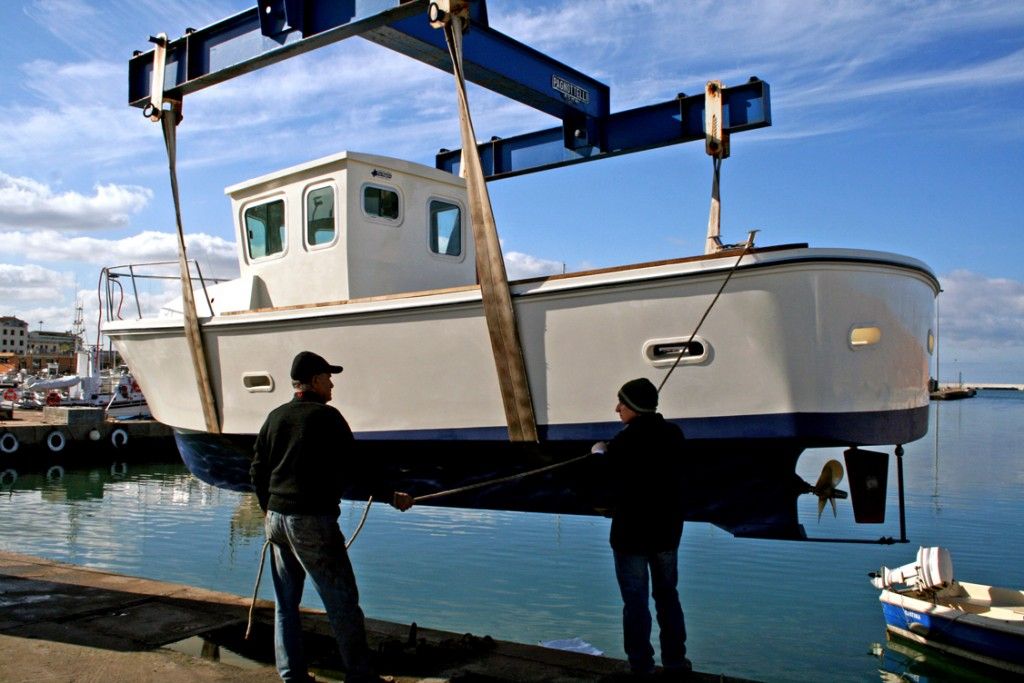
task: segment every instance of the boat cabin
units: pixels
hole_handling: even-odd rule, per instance
[[[344,152],[228,187],[236,229],[240,279],[216,286],[214,309],[219,313],[334,302],[401,293],[476,284],[475,254],[468,228],[465,181],[449,173],[415,163],[360,153]]]

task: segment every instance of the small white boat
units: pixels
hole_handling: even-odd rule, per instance
[[[895,569],[882,568],[872,579],[873,586],[882,590],[880,597],[887,629],[890,634],[958,656],[1018,674],[1024,674],[1024,590],[1019,590],[958,581],[953,578],[952,564],[948,550],[938,547],[921,547],[914,562]]]
[[[151,416],[148,403],[137,381],[126,366],[97,373],[92,355],[87,351],[79,351],[78,368],[79,384],[72,388],[67,397],[62,397],[59,405],[74,406],[103,407],[107,416],[122,419]]]
[[[42,392],[66,390],[78,385],[81,383],[81,377],[77,375],[65,375],[65,376],[50,378],[31,378],[22,385],[22,388],[37,392]]]

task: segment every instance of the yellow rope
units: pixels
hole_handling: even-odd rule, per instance
[[[411,499],[415,503],[464,492],[509,481],[516,480],[561,467],[569,465],[582,460],[592,455],[592,453],[588,453],[563,462],[557,463],[532,470],[520,473],[456,488],[415,497]]]
[[[749,240],[744,246],[739,256],[722,283],[712,301],[706,309],[686,344],[676,359],[669,371],[658,385],[657,390],[659,394],[662,388],[683,357],[688,353],[689,346],[712,309],[715,305],[724,289],[752,244],[752,240]]]

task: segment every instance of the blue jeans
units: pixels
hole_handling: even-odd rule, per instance
[[[275,621],[275,656],[279,675],[285,682],[310,680],[303,651],[300,607],[305,579],[308,574],[325,607],[347,673],[346,680],[352,682],[377,679],[370,666],[363,614],[358,603],[358,592],[353,571],[336,517],[328,516],[286,515],[269,510],[265,522],[266,535],[272,544],[272,572],[276,598]]]
[[[686,633],[683,613],[677,593],[677,550],[646,555],[634,555],[613,551],[616,575],[624,604],[623,615],[624,646],[631,669],[634,673],[650,673],[655,670],[654,650],[650,642],[652,623],[649,607],[649,595],[653,595],[659,629],[662,665],[666,670],[681,671],[691,668],[686,656]],[[651,593],[647,592],[650,578]]]

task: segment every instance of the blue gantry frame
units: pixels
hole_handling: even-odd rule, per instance
[[[468,80],[558,118],[561,126],[502,139],[495,138],[479,147],[486,178],[494,179],[704,138],[704,96],[678,97],[667,102],[610,114],[608,86],[489,27],[485,0],[469,0],[470,29],[465,35],[463,48],[464,72]],[[444,70],[452,71],[443,32],[430,26],[427,16],[430,0],[258,0],[256,6],[201,29],[187,29],[184,36],[168,42],[163,84],[165,98],[182,100],[186,94],[355,35]],[[768,83],[753,78],[748,83],[723,89],[723,131],[732,133],[771,125]],[[149,104],[154,55],[152,51],[137,54],[129,61],[129,103],[142,108]],[[436,166],[456,173],[461,153],[456,150],[439,153]]]

